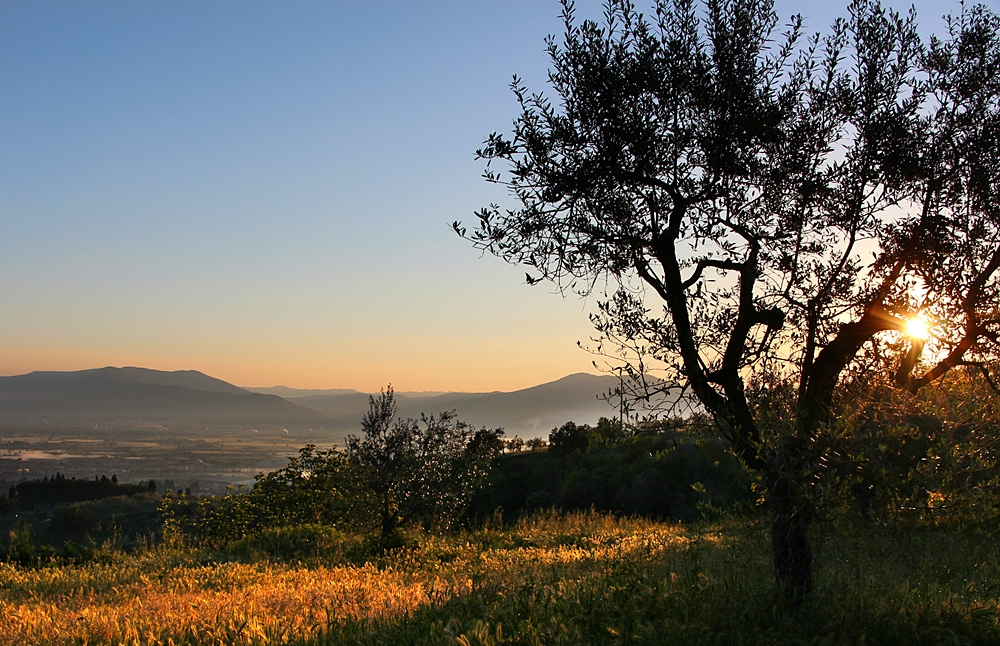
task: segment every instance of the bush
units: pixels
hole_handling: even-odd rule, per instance
[[[92,508],[77,505],[69,505],[55,508],[51,520],[51,530],[59,534],[81,535],[95,528],[98,522]]]

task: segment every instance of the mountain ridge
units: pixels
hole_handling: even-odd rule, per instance
[[[545,435],[554,427],[571,420],[580,423],[595,423],[600,416],[615,416],[617,410],[599,397],[618,385],[618,377],[585,373],[575,373],[553,381],[510,392],[497,391],[477,393],[457,392],[428,397],[411,398],[402,393],[396,393],[399,416],[406,418],[455,410],[461,420],[479,426],[504,427],[509,435],[536,436]],[[289,398],[290,401],[324,413],[341,423],[351,419],[359,419],[368,408],[368,395],[363,393],[346,395],[323,395]]]
[[[152,425],[169,427],[206,426],[262,427],[272,430],[325,426],[326,415],[272,395],[252,393],[198,371],[161,371],[132,367],[110,367],[69,372],[35,372],[17,376],[0,377],[0,422],[33,426],[77,424]]]
[[[164,371],[128,366],[120,368],[109,366],[78,371],[41,371],[0,378],[0,425],[51,428],[69,425],[111,424],[120,427],[154,426],[175,429],[210,426],[278,432],[322,430],[337,442],[349,433],[359,433],[361,416],[368,410],[369,394],[340,388],[332,393],[283,398],[275,394],[253,392],[194,370]],[[404,418],[455,410],[461,420],[476,426],[504,427],[509,435],[539,436],[570,420],[580,423],[595,423],[600,416],[613,416],[616,410],[600,397],[619,383],[616,377],[577,372],[553,381],[510,392],[397,393],[398,413]]]

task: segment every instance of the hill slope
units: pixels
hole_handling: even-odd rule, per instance
[[[578,373],[555,381],[512,392],[472,393],[451,393],[430,397],[409,397],[397,393],[400,417],[418,417],[420,413],[437,414],[443,411],[456,410],[460,419],[473,425],[504,426],[508,436],[518,435],[525,437],[546,436],[552,428],[571,420],[580,423],[595,423],[600,416],[615,416],[616,409],[600,397],[619,384],[616,377]],[[292,398],[288,400],[329,415],[332,424],[356,430],[361,417],[368,409],[368,395],[360,393],[341,395],[318,395]]]
[[[108,367],[74,372],[38,372],[12,377],[0,377],[0,425],[55,429],[104,425],[115,427],[161,426],[171,430],[205,427],[268,431],[295,430],[326,431],[331,439],[339,442],[349,433],[360,433],[360,420],[368,408],[368,394],[352,391],[283,398],[273,394],[255,393],[196,371],[167,372],[133,367],[120,368]],[[397,394],[400,417],[414,417],[456,410],[460,419],[477,426],[504,427],[509,436],[535,437],[547,435],[552,428],[570,420],[580,423],[595,423],[600,416],[615,416],[615,408],[599,397],[617,384],[617,378],[579,373],[541,385],[512,392],[424,394]]]
[[[108,367],[74,372],[38,372],[12,377],[0,377],[0,423],[36,426],[107,424],[115,426],[130,425],[158,425],[170,428],[192,426],[255,427],[265,431],[287,428],[327,427],[329,422],[325,415],[272,395],[256,394],[196,371],[166,372],[133,367],[121,368]]]

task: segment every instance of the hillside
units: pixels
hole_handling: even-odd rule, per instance
[[[197,426],[253,427],[262,430],[329,428],[329,420],[321,413],[287,401],[277,396],[253,393],[196,371],[166,372],[133,367],[123,368],[108,367],[74,372],[35,372],[25,375],[0,378],[0,421],[6,425],[16,424],[32,427],[50,427],[97,424],[114,426],[155,425],[169,428]]]
[[[359,423],[368,406],[369,395],[354,390],[310,391],[278,387],[269,388],[270,393],[254,392],[193,370],[168,372],[134,367],[109,367],[71,372],[34,372],[20,376],[0,377],[0,425],[55,430],[99,425],[115,427],[164,427],[168,430],[196,427],[209,427],[261,432],[304,431],[325,432],[330,440],[341,442],[348,433],[359,433]],[[579,373],[545,384],[512,392],[470,393],[397,393],[400,417],[415,417],[455,410],[462,420],[477,426],[504,427],[509,436],[533,437],[547,435],[552,428],[571,420],[581,423],[595,423],[600,416],[614,416],[616,407],[600,398],[618,383],[616,378]],[[283,399],[277,392],[289,393]]]
[[[504,427],[508,436],[518,435],[524,437],[546,436],[551,429],[570,420],[580,423],[594,423],[602,416],[615,416],[616,408],[600,397],[619,384],[616,377],[577,373],[555,381],[512,392],[470,393],[450,393],[434,396],[413,397],[397,393],[400,417],[418,417],[421,413],[432,414],[453,410],[457,411],[459,419],[477,426]],[[334,425],[355,428],[368,406],[368,395],[360,393],[338,395],[317,395],[292,398],[288,400],[328,415]]]
[[[758,522],[731,519],[685,524],[597,514],[539,512],[509,526],[497,525],[434,537],[414,532],[406,537],[407,548],[383,550],[365,538],[325,527],[280,530],[234,543],[225,550],[169,547],[123,553],[97,552],[89,563],[33,568],[4,564],[0,572],[0,643],[51,646],[67,644],[299,644],[303,646],[565,644],[735,644],[777,646],[806,644],[983,645],[1000,643],[997,587],[991,583],[1000,563],[991,542],[949,526],[906,532],[895,526],[852,525],[830,530],[813,598],[794,606],[782,602],[774,590],[769,551]],[[95,518],[86,506],[62,520]]]

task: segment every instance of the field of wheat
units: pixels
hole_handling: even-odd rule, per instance
[[[1000,571],[995,546],[957,530],[928,530],[924,537],[909,531],[905,542],[875,529],[819,544],[818,592],[804,607],[790,608],[774,592],[768,570],[766,532],[752,522],[703,523],[687,526],[590,514],[548,514],[528,518],[511,527],[491,526],[442,537],[415,535],[403,547],[350,563],[338,558],[309,557],[299,562],[268,558],[236,559],[208,551],[175,546],[152,548],[91,565],[30,568],[0,565],[0,644],[430,644],[733,643],[1000,643]]]

